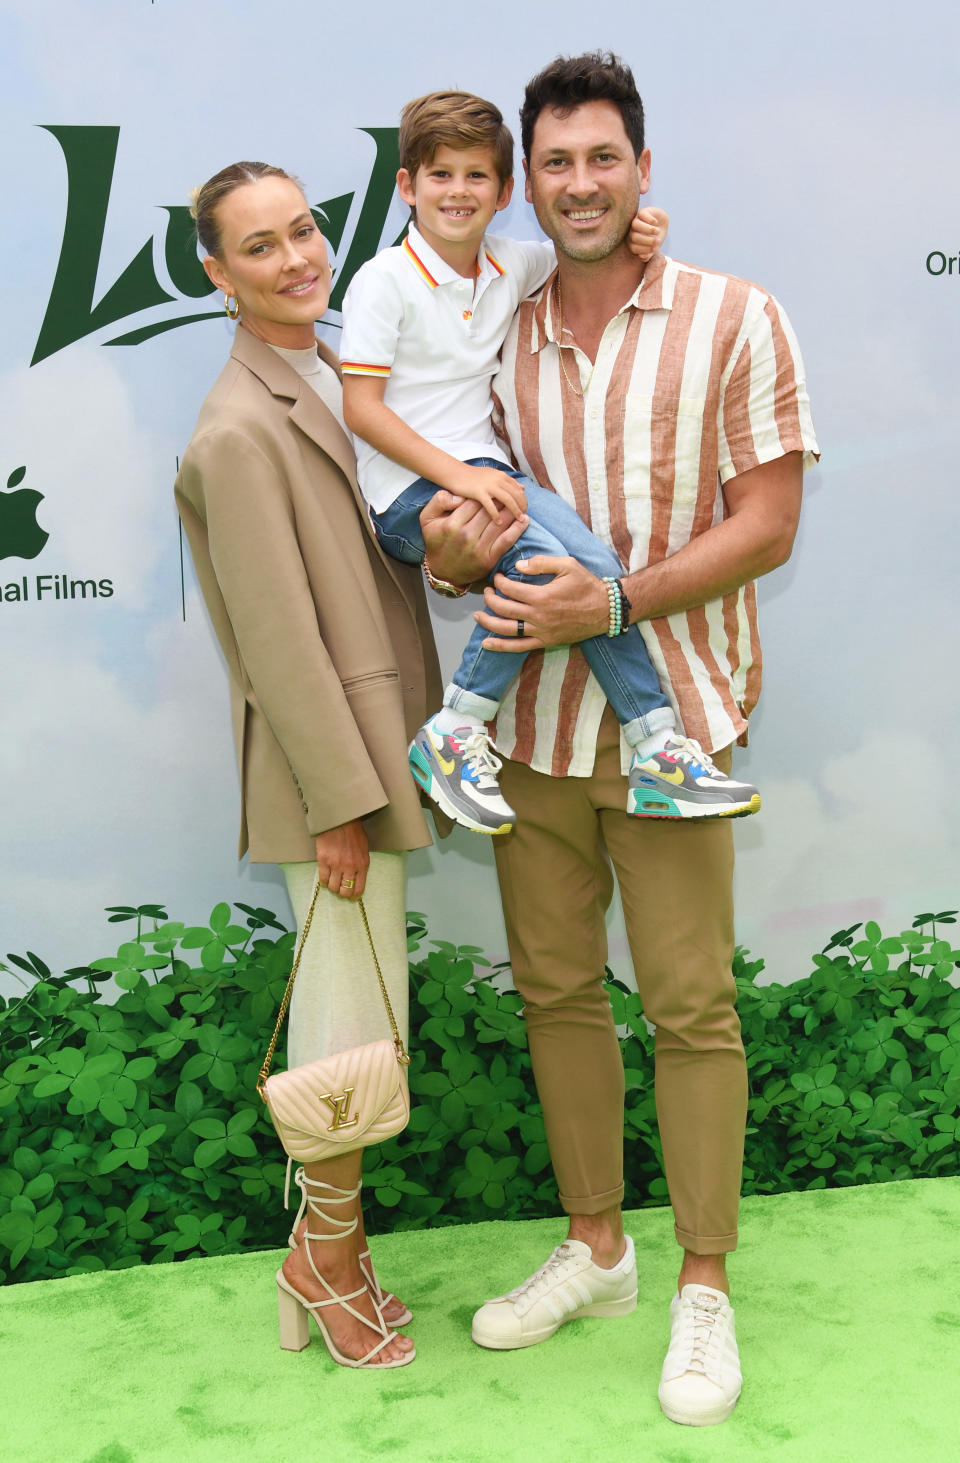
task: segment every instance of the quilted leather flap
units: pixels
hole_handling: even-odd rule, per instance
[[[391,1041],[383,1040],[269,1077],[264,1089],[270,1111],[278,1131],[291,1130],[304,1134],[322,1134],[326,1141],[352,1147],[362,1141],[363,1136],[394,1103],[408,1108],[405,1074],[397,1062],[395,1047]]]

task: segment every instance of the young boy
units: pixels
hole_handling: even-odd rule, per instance
[[[620,581],[624,568],[613,549],[592,535],[571,505],[514,470],[492,434],[490,385],[499,363],[499,352],[518,304],[547,280],[557,264],[552,244],[486,237],[486,227],[512,196],[513,141],[497,107],[468,93],[450,92],[423,96],[404,107],[400,126],[398,192],[414,213],[406,240],[363,266],[346,291],[342,348],[345,421],[356,437],[359,480],[383,549],[397,559],[423,564],[426,555],[418,515],[439,487],[480,503],[494,519],[505,509],[517,518],[529,510],[529,525],[495,568],[510,577],[543,583],[516,570],[516,563],[535,554],[570,555],[607,582],[610,611],[609,631],[579,644],[633,748],[626,811],[634,816],[679,817],[740,816],[760,808],[756,789],[723,776],[697,744],[677,735],[675,714],[659,683]],[[506,833],[515,815],[500,793],[487,727],[525,656],[483,649],[487,631],[476,625],[439,711],[419,730],[410,748],[411,771],[421,787],[454,820],[478,832]],[[665,236],[667,217],[660,209],[645,209],[633,222],[628,247],[648,259]],[[581,395],[575,359],[569,377],[561,350],[563,371],[574,395]],[[426,571],[433,588],[457,596],[466,590],[437,581]],[[554,334],[562,339],[562,314]]]

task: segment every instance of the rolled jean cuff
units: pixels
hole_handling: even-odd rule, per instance
[[[443,705],[483,721],[490,721],[495,718],[501,702],[471,692],[451,682],[445,689],[443,697]]]
[[[623,734],[628,745],[635,747],[644,739],[660,731],[674,728],[676,724],[676,717],[672,707],[659,707],[652,710],[647,714],[640,716],[622,725]]]
[[[675,1225],[675,1234],[678,1245],[696,1255],[706,1255],[723,1254],[731,1252],[737,1248],[737,1231],[731,1234],[715,1236],[694,1235],[684,1231]]]
[[[574,1197],[559,1194],[560,1201],[565,1212],[569,1215],[594,1215],[612,1207],[621,1205],[624,1197],[624,1184],[622,1183],[615,1188],[602,1194]]]

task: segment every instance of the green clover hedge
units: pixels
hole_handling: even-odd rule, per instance
[[[36,954],[8,955],[4,969],[22,979],[25,994],[0,1004],[0,1279],[21,1281],[276,1245],[287,1231],[280,1212],[284,1159],[254,1088],[264,1048],[289,969],[294,939],[269,910],[238,904],[242,925],[219,903],[204,927],[172,922],[160,904],[112,907],[111,922],[136,924],[136,934],[112,956],[55,976]],[[886,938],[873,921],[837,932],[814,958],[811,975],[791,985],[756,985],[763,964],[738,948],[734,967],[752,1087],[743,1192],[762,1193],[957,1173],[960,1130],[960,993],[952,983],[960,954],[942,934],[957,912],[919,914],[911,929]],[[372,1230],[554,1214],[557,1202],[517,996],[477,948],[428,940],[423,916],[409,914],[412,1058],[409,1074],[414,1103],[408,1130],[366,1154],[366,1198]],[[652,1084],[653,1043],[637,994],[607,975],[626,1068],[627,1206],[666,1203]],[[97,987],[112,978],[120,998],[106,1002]]]

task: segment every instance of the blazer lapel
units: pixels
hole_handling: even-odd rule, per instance
[[[357,482],[355,456],[352,444],[341,426],[314,389],[308,385],[293,367],[265,343],[238,326],[230,354],[258,376],[275,396],[291,399],[290,420],[322,450],[341,470],[353,493],[364,529],[415,618],[415,605],[407,588],[397,574],[394,561],[382,550],[370,520],[368,507]],[[323,341],[317,340],[319,356],[341,376],[339,360]]]
[[[301,377],[299,394],[290,411],[290,420],[324,451],[340,469],[349,483],[365,521],[368,517],[366,504],[360,491],[356,476],[356,461],[352,445],[336,419],[316,392]]]
[[[238,327],[231,354],[261,379],[273,395],[291,400],[290,417],[336,464],[345,475],[359,501],[363,502],[357,482],[355,458],[351,443],[336,419],[319,396],[303,379],[294,368],[265,343]],[[336,369],[336,360],[320,342],[322,358]]]

